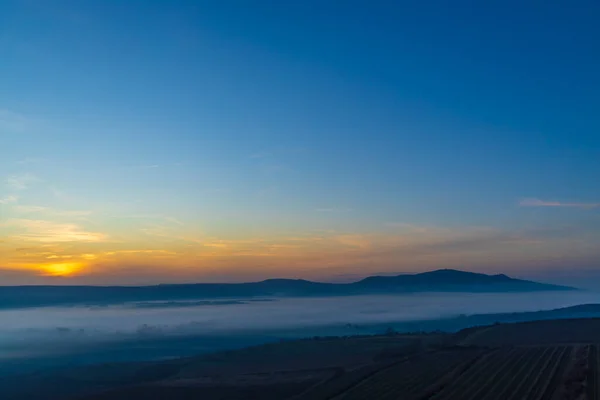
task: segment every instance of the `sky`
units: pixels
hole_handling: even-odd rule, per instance
[[[299,1],[65,1],[5,0],[0,3],[0,284],[148,284],[182,282],[237,282],[277,277],[346,282],[366,275],[414,272],[450,268],[559,281],[575,277],[583,282],[600,275],[600,49],[600,3],[593,0],[571,2],[513,1]]]

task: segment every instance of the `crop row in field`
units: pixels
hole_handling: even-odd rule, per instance
[[[600,400],[600,390],[599,386],[600,374],[600,353],[598,345],[593,345],[589,347],[588,363],[587,386],[587,396],[589,400]]]
[[[549,399],[557,389],[562,381],[562,376],[568,363],[570,354],[572,350],[570,346],[559,346],[555,347],[542,347],[514,348],[507,350],[499,349],[481,360],[468,371],[436,395],[429,399],[434,400],[472,400],[484,398],[492,400],[531,399]]]
[[[550,346],[546,347],[511,347],[485,351],[484,350],[442,351],[426,354],[383,369],[369,376],[334,398],[336,400],[389,399],[466,400],[488,399],[493,400],[510,400],[525,399],[540,400],[552,398],[563,386],[565,375],[573,363],[574,346]],[[598,349],[594,348],[595,371],[593,376],[597,385],[599,361]],[[597,393],[597,386],[588,390]]]
[[[484,352],[481,350],[449,350],[431,353],[427,353],[384,369],[364,380],[336,398],[336,400],[389,399],[416,399],[435,389],[435,385],[446,377],[455,373],[459,375],[462,370],[467,368]]]

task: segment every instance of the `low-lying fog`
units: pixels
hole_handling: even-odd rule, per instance
[[[429,293],[389,296],[364,296],[317,298],[294,298],[217,301],[130,303],[116,306],[94,307],[51,307],[0,311],[0,360],[16,359],[48,353],[58,354],[79,348],[102,345],[104,350],[115,347],[120,343],[151,339],[175,342],[172,336],[220,337],[219,345],[206,342],[204,347],[191,347],[171,353],[164,351],[159,356],[165,357],[249,344],[243,341],[228,344],[226,337],[262,336],[258,341],[273,340],[277,337],[296,337],[332,334],[377,333],[368,328],[386,323],[454,317],[463,314],[472,314],[545,310],[587,303],[600,303],[600,292],[576,292],[500,293],[487,294]]]
[[[210,333],[256,330],[260,331],[345,324],[364,325],[389,322],[444,318],[467,314],[546,310],[580,304],[600,302],[600,293],[590,292],[542,292],[538,293],[497,294],[427,293],[390,296],[359,296],[345,297],[199,301],[129,303],[116,306],[90,307],[51,307],[0,311],[0,336],[4,344],[12,339],[20,340],[30,334],[43,333],[46,339],[71,333],[92,338],[128,336],[133,334]]]

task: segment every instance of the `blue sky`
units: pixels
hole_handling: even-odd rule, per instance
[[[595,270],[600,254],[595,248],[600,213],[600,98],[599,3],[594,1],[548,4],[544,2],[408,2],[140,1],[8,1],[0,3],[0,169],[5,186],[0,189],[4,263],[9,282],[120,282],[142,274],[147,281],[257,278],[274,274],[327,278],[357,272],[382,272],[430,269],[448,259],[455,260],[447,266],[486,271],[505,268],[524,275],[574,266]],[[485,246],[462,247],[450,256],[441,250],[412,261],[400,243],[418,241],[447,244],[449,238],[479,236],[479,230],[495,232]],[[506,242],[497,237],[516,236],[544,244],[504,260]],[[115,247],[137,259],[103,259]],[[273,249],[293,249],[289,241],[301,237],[306,241],[292,254]],[[224,254],[210,255],[190,246],[221,248]],[[155,259],[150,251],[173,252],[170,260]],[[353,261],[361,250],[369,255],[359,266]],[[35,248],[24,257],[18,248]],[[149,228],[158,242],[148,243]],[[353,237],[351,248],[339,247]]]

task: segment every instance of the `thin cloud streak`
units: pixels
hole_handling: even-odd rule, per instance
[[[26,214],[37,213],[43,213],[48,211],[47,207],[38,206],[22,205],[18,205],[13,207],[13,211],[14,211],[20,214],[22,213]]]
[[[27,157],[17,162],[18,165],[22,165],[37,164],[45,161],[45,159],[41,158],[29,157]]]
[[[171,224],[179,225],[182,226],[186,224],[177,218],[166,215],[158,214],[133,214],[129,215],[117,216],[120,218],[134,219],[147,220],[162,220]]]
[[[78,225],[70,223],[59,223],[43,220],[21,219],[11,219],[4,225],[20,229],[25,232],[10,237],[19,240],[46,243],[77,242],[103,242],[107,240],[107,236],[101,233],[95,232],[89,232],[83,229]]]
[[[524,199],[519,202],[520,207],[567,207],[576,208],[591,209],[600,207],[600,203],[586,203],[572,202],[570,203],[554,201],[546,201],[538,199],[532,198]]]
[[[17,205],[13,207],[13,211],[20,214],[43,214],[49,216],[72,217],[83,217],[91,215],[94,212],[87,210],[59,210],[48,207],[41,206],[27,205]]]

